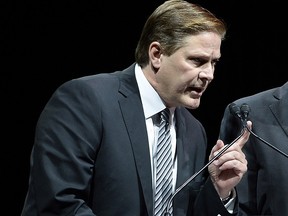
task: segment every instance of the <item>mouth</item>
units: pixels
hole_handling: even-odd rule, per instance
[[[205,88],[197,87],[189,87],[188,86],[187,91],[191,93],[190,94],[194,97],[201,97],[205,90]]]
[[[203,93],[205,90],[205,88],[197,87],[190,87],[187,89],[191,92],[195,92],[199,94]]]

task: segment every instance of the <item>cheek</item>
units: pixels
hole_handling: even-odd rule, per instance
[[[171,90],[172,91],[182,93],[187,90],[187,89],[191,84],[193,82],[194,76],[192,77],[191,75],[187,74],[181,74],[177,73],[179,74],[173,74],[173,76],[171,75],[169,79],[169,82],[166,83],[166,85],[169,85]]]
[[[198,75],[194,73],[188,72],[186,73],[178,74],[178,75],[174,77],[174,82],[178,84],[177,85],[183,89],[184,88],[186,88],[190,86],[194,83],[196,82]]]
[[[200,71],[198,70],[200,69],[196,69],[195,68],[187,70],[182,73],[182,80],[188,82],[190,82],[195,79],[198,79]]]

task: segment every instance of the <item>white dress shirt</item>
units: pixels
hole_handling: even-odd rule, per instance
[[[158,113],[165,109],[166,107],[162,100],[158,94],[155,90],[150,84],[144,75],[140,66],[136,64],[135,69],[135,74],[139,89],[145,116],[146,122],[147,132],[149,143],[150,154],[151,162],[152,178],[153,192],[155,192],[154,188],[155,188],[156,175],[154,167],[155,162],[156,162],[154,154],[157,142],[158,133],[159,129],[159,125],[157,123],[158,117]],[[170,121],[169,125],[170,129],[172,146],[173,164],[173,193],[175,190],[175,186],[177,170],[176,144],[175,120],[174,115],[175,108],[170,108]]]
[[[140,93],[143,108],[146,121],[147,135],[148,135],[151,164],[152,175],[153,195],[155,192],[155,187],[156,175],[154,167],[155,162],[155,158],[154,154],[157,142],[158,133],[159,129],[159,125],[155,123],[157,123],[157,116],[159,112],[166,108],[164,103],[158,94],[145,77],[143,72],[140,66],[136,63],[135,70],[135,74]],[[176,119],[174,116],[175,107],[169,108],[170,112],[170,124],[169,122],[170,129],[172,146],[173,164],[173,194],[175,191],[175,187],[177,172],[177,165],[176,142],[176,132],[175,127]],[[236,194],[236,190],[233,190],[233,197],[225,206],[230,213],[232,213],[234,206]]]

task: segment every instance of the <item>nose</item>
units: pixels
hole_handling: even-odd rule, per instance
[[[200,69],[199,78],[200,79],[204,79],[208,81],[209,82],[210,82],[214,79],[214,75],[215,65],[216,64],[215,61],[211,60],[204,62],[199,69]]]
[[[207,69],[207,68],[205,69],[200,71],[199,76],[200,79],[205,79],[209,81],[209,82],[213,80],[214,78],[214,70],[213,68]]]

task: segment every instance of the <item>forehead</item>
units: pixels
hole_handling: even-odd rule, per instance
[[[211,56],[212,54],[215,58],[219,58],[221,54],[220,53],[221,43],[222,41],[221,36],[215,33],[211,32],[205,32],[203,33],[189,36],[184,39],[184,45],[181,49],[192,54],[196,54],[207,55]]]

